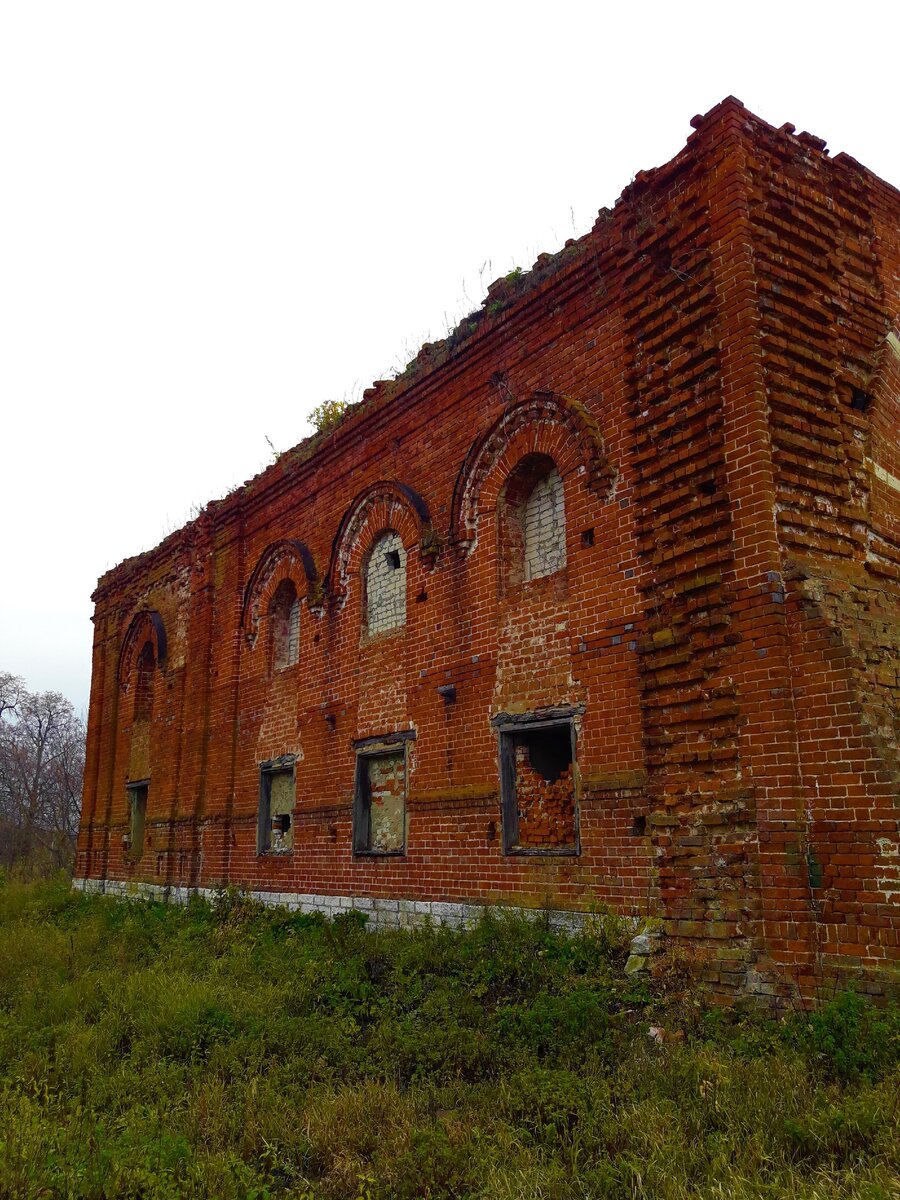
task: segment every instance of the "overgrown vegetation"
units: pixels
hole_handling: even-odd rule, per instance
[[[349,406],[347,401],[341,400],[326,400],[311,410],[308,419],[318,434],[326,433],[338,425]]]
[[[897,1196],[900,1160],[897,1135],[900,1016],[845,992],[811,1016],[797,1014],[784,1023],[704,1009],[691,995],[655,996],[621,973],[625,943],[614,919],[605,916],[575,939],[553,934],[541,920],[488,918],[466,934],[431,928],[409,933],[371,933],[353,913],[331,924],[316,918],[260,909],[231,895],[183,909],[147,902],[118,903],[73,894],[65,878],[43,884],[0,884],[0,1197],[275,1198],[507,1198],[856,1197],[877,1200]],[[662,1045],[647,1035],[651,1025],[668,1030]]]

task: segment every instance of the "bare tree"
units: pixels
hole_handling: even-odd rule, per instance
[[[85,746],[85,727],[68,700],[57,692],[29,693],[20,678],[0,672],[0,864],[9,865],[18,859],[38,857],[58,868],[71,863],[78,827]]]
[[[14,710],[20,697],[26,691],[24,681],[19,677],[7,672],[0,672],[0,719],[9,711]]]

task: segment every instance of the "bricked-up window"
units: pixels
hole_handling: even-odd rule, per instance
[[[394,530],[380,536],[371,549],[366,567],[365,588],[366,628],[369,634],[378,634],[406,625],[406,553],[399,535]]]
[[[552,721],[524,721],[500,729],[501,795],[505,853],[572,854],[578,852],[577,802],[574,730],[570,719]]]
[[[547,475],[537,481],[525,503],[523,517],[524,547],[524,572],[526,581],[549,575],[561,570],[566,564],[565,520],[563,483],[555,465]]]
[[[140,781],[128,785],[129,824],[127,838],[127,847],[134,859],[139,859],[142,855],[144,849],[145,835],[145,827],[149,786],[149,781]]]
[[[502,491],[498,508],[498,548],[502,587],[515,589],[525,582],[554,574],[566,566],[566,537],[563,481],[552,459],[547,455],[535,453],[524,457],[510,474]]]
[[[404,853],[406,836],[406,752],[404,743],[391,742],[386,744],[369,744],[358,751],[353,836],[355,854],[382,855],[396,855]]]
[[[294,757],[289,755],[260,765],[260,791],[258,837],[258,853],[289,853],[293,848],[293,812],[295,804],[295,780]]]
[[[277,589],[273,597],[269,612],[272,635],[272,644],[273,666],[278,671],[299,662],[300,601],[293,583],[284,579]]]
[[[153,678],[155,666],[155,656],[152,642],[147,641],[143,647],[138,658],[135,680],[135,699],[134,722],[146,722],[152,720],[153,702]]]

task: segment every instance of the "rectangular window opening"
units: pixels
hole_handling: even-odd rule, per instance
[[[404,746],[390,745],[382,747],[374,747],[358,752],[354,820],[354,852],[359,855],[402,855],[405,851],[406,827],[406,755]]]
[[[128,784],[129,816],[128,847],[134,859],[139,859],[142,855],[144,849],[146,816],[149,785],[147,781]]]
[[[549,723],[542,722],[526,723],[500,731],[501,794],[505,854],[578,854],[577,779],[574,745],[574,731],[571,719]]]
[[[258,853],[289,853],[293,848],[293,812],[295,804],[295,777],[293,761],[281,759],[276,762],[262,765],[260,769],[260,793],[258,839]]]

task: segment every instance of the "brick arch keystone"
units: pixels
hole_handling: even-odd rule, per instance
[[[525,455],[535,453],[544,454],[553,459],[562,478],[578,473],[582,474],[584,484],[600,498],[609,497],[616,475],[605,452],[597,422],[579,402],[544,390],[507,408],[494,424],[473,443],[460,470],[454,489],[451,510],[450,541],[468,553],[475,544],[479,512],[492,510],[507,478]]]
[[[284,580],[292,580],[300,598],[305,597],[310,608],[322,605],[323,590],[311,552],[303,542],[295,539],[282,539],[269,545],[260,556],[245,588],[241,617],[241,627],[251,645],[255,643],[261,614],[266,612],[277,589]]]
[[[121,687],[126,686],[136,666],[138,656],[148,641],[152,644],[157,667],[161,670],[165,668],[167,653],[167,640],[164,623],[157,610],[145,609],[136,613],[129,624],[121,648],[118,667],[118,680]]]
[[[359,572],[362,557],[379,533],[389,530],[397,531],[408,553],[417,544],[421,555],[435,555],[438,549],[428,507],[424,499],[410,487],[397,481],[379,481],[361,492],[346,511],[334,539],[328,575],[328,589],[330,594],[340,597],[346,596],[350,579]]]

